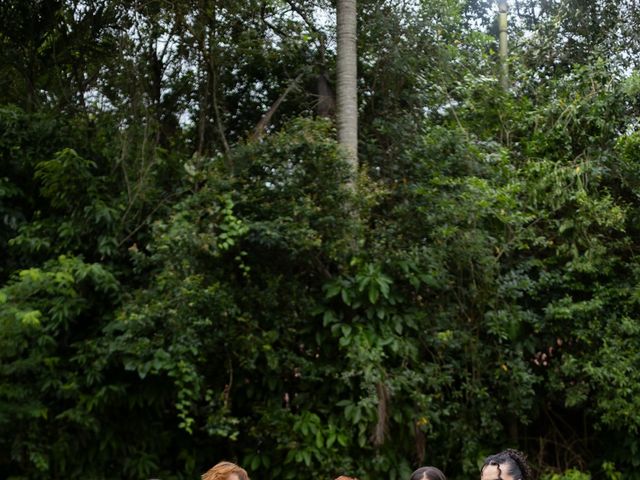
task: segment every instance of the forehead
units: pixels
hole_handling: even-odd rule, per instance
[[[500,468],[496,465],[486,465],[483,469],[481,475],[481,480],[499,480],[497,479],[506,480],[513,480],[513,478],[507,471],[506,465],[501,465]]]
[[[239,480],[239,476],[235,473],[232,473],[228,475],[227,480]]]

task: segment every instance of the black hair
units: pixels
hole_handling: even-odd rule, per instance
[[[496,454],[488,456],[485,460],[482,469],[489,465],[494,465],[498,467],[499,473],[501,473],[501,465],[506,465],[506,472],[514,478],[514,480],[532,480],[532,472],[530,467],[527,462],[525,454],[517,450],[512,449],[508,449]]]
[[[411,475],[410,480],[447,480],[446,477],[442,471],[435,467],[430,466],[427,466],[416,469]]]

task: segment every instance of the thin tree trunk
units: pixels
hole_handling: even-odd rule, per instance
[[[206,84],[203,72],[206,72],[201,63],[199,67],[198,78],[199,101],[198,122],[198,145],[197,152],[200,157],[205,153],[206,131],[206,126],[207,120],[206,113],[208,108],[208,104],[207,100],[209,91],[208,84],[209,77],[207,75]]]
[[[217,100],[217,92],[218,88],[217,73],[216,66],[212,64],[211,69],[211,73],[213,81],[212,84],[212,103],[214,111],[214,118],[217,129],[225,154],[229,154],[230,148],[224,132],[224,128],[222,122],[222,118]],[[213,58],[212,61],[213,64]]]
[[[338,141],[344,148],[347,155],[347,160],[351,167],[353,181],[358,168],[358,120],[357,97],[357,69],[356,0],[338,0],[337,5],[337,116]]]
[[[299,74],[289,85],[269,109],[261,118],[255,128],[253,133],[249,136],[249,141],[252,142],[258,141],[264,134],[271,121],[271,119],[281,104],[286,98],[289,93],[296,88],[303,74]]]
[[[218,132],[225,154],[229,155],[230,148],[226,138],[222,121],[222,117],[218,103],[217,97],[218,91],[218,68],[216,60],[216,47],[217,37],[215,29],[216,27],[216,9],[214,4],[210,15],[209,38],[209,49],[208,54],[210,73],[212,84],[211,96],[212,102],[215,126]]]
[[[500,69],[500,82],[503,89],[508,91],[509,87],[508,56],[507,15],[508,9],[507,0],[499,0],[499,47]]]

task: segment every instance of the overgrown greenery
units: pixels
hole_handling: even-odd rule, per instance
[[[513,17],[512,89],[506,93],[498,85],[492,21],[483,2],[443,0],[409,3],[379,0],[361,1],[361,173],[353,191],[330,118],[314,118],[319,76],[333,70],[331,4],[322,1],[180,2],[11,0],[2,3],[0,118],[0,247],[0,477],[5,478],[194,478],[221,458],[237,461],[256,479],[309,476],[405,479],[418,464],[438,465],[453,479],[476,477],[483,456],[508,446],[524,449],[539,474],[550,479],[640,479],[640,262],[639,258],[640,168],[639,95],[637,13],[624,2],[548,2],[536,11],[527,1]],[[296,77],[296,86],[281,104],[262,138],[250,134],[261,117]]]

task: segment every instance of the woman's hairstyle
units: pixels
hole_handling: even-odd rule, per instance
[[[202,480],[227,480],[230,475],[235,474],[237,475],[239,480],[249,480],[249,477],[246,471],[234,463],[224,461],[217,464],[205,473],[202,476]]]
[[[501,465],[506,465],[506,470],[505,472],[512,476],[516,480],[532,480],[532,474],[531,469],[527,462],[525,454],[517,450],[512,449],[508,449],[496,454],[488,456],[485,460],[482,470],[489,465],[498,466],[499,478],[501,478]]]
[[[435,467],[429,466],[419,468],[412,473],[410,480],[446,480],[446,477],[442,471]]]

